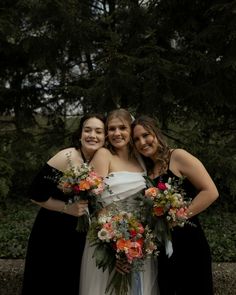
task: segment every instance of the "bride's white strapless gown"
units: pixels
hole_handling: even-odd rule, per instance
[[[106,206],[110,205],[115,203],[120,209],[132,212],[132,208],[137,210],[137,201],[134,199],[139,192],[145,188],[145,180],[142,173],[136,172],[113,172],[106,181],[109,185],[112,193],[104,192],[102,197]],[[82,260],[80,280],[80,295],[105,295],[105,291],[107,284],[109,275],[108,270],[103,272],[102,269],[98,269],[95,263],[95,260],[92,256],[95,248],[89,246],[89,242],[87,239]],[[158,295],[157,276],[157,261],[153,257],[145,260],[144,271],[140,273],[141,281],[141,289],[139,293],[135,294],[132,291],[132,285],[128,295],[137,295],[139,294],[146,295]]]

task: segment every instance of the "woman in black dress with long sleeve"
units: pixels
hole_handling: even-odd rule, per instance
[[[173,253],[169,259],[165,252],[165,248],[161,249],[158,261],[158,282],[161,295],[213,295],[213,291],[211,261],[211,256],[209,246],[199,222],[197,215],[213,203],[218,198],[218,192],[214,183],[202,163],[195,157],[183,149],[170,149],[156,125],[155,120],[146,116],[142,116],[133,121],[133,137],[136,148],[143,157],[148,169],[149,175],[156,185],[159,181],[166,183],[169,177],[177,179],[184,176],[184,180],[182,186],[186,193],[186,197],[193,199],[188,209],[188,215],[189,219],[195,226],[187,224],[182,227],[176,227],[171,231],[172,239]]]
[[[95,114],[85,115],[81,120],[79,128],[75,134],[74,147],[64,149],[60,151],[49,160],[42,168],[33,180],[29,193],[30,199],[41,207],[36,217],[29,239],[26,257],[22,291],[22,295],[44,295],[48,294],[53,295],[79,295],[80,266],[86,237],[86,232],[78,232],[76,228],[78,220],[78,216],[84,215],[88,205],[85,201],[69,204],[67,202],[67,196],[57,187],[59,178],[65,170],[69,168],[68,158],[68,154],[72,164],[79,167],[84,161],[90,161],[95,151],[104,145],[105,136],[104,129],[104,119],[101,115]]]

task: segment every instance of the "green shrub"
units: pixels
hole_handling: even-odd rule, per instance
[[[236,237],[236,215],[233,213],[223,211],[222,212],[220,208],[212,210],[208,210],[207,212],[200,215],[200,219],[207,238],[211,249],[213,261],[216,262],[236,262],[236,243],[235,245]]]
[[[26,253],[27,243],[28,239],[36,214],[39,209],[37,205],[28,202],[25,204],[9,204],[5,210],[1,210],[0,219],[1,219],[0,226],[0,258],[24,258]],[[236,262],[236,244],[235,246],[236,234],[235,227],[236,221],[236,217],[234,213],[227,212],[213,207],[200,215],[201,222],[212,251],[212,257],[214,262]]]
[[[1,211],[0,220],[1,218],[0,227],[0,258],[24,258],[26,253],[27,243],[32,226],[38,207],[32,204],[24,204],[20,205],[8,205],[6,209]]]

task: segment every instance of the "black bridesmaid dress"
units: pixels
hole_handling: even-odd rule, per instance
[[[187,224],[183,227],[175,227],[171,232],[172,236],[173,254],[169,259],[166,255],[165,248],[161,249],[160,254],[158,257],[158,282],[160,291],[160,295],[213,295],[212,270],[212,266],[211,255],[208,243],[200,224],[197,215],[188,220],[191,221],[195,226]],[[184,179],[182,186],[186,193],[186,198],[194,198],[197,193],[194,187],[188,179]],[[167,182],[169,177],[177,179],[180,178],[175,175],[168,169],[167,173],[158,177],[153,180],[156,185],[160,181]]]
[[[79,291],[80,271],[81,261],[85,243],[86,233],[76,231],[78,218],[73,216],[50,210],[44,208],[40,208],[35,220],[29,239],[26,257],[22,291],[22,295],[78,295]],[[67,197],[57,188],[57,181],[63,173],[47,164],[46,163],[35,178],[31,186],[29,195],[31,199],[41,202],[45,201],[52,197],[59,200],[66,201]]]

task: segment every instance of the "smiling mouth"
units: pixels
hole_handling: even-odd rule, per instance
[[[121,138],[114,138],[113,141],[116,142],[120,142],[124,140]]]
[[[150,149],[150,146],[146,146],[141,149],[144,151],[146,151]]]

